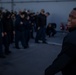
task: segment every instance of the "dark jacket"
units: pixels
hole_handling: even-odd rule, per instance
[[[76,75],[76,28],[74,28],[71,32],[67,34],[64,38],[62,46],[62,49],[60,53],[57,58],[56,58],[52,64],[52,65],[49,66],[45,71],[45,75],[55,75],[57,72],[62,71],[62,75]]]
[[[16,32],[17,31],[22,31],[20,32],[25,31],[25,18],[22,18],[18,15],[16,18],[15,27]],[[23,22],[23,24],[20,24],[20,22]]]
[[[0,17],[0,32],[4,31],[3,30],[2,19]]]
[[[3,26],[1,18],[0,19],[0,51],[1,53],[2,45],[2,38]]]
[[[9,32],[14,30],[13,23],[12,19],[10,18],[5,18],[4,16],[2,20],[3,24],[3,32]]]
[[[46,16],[45,15],[40,13],[38,16],[38,23],[39,27],[43,27],[46,26]]]
[[[15,30],[20,31],[20,32],[24,31],[28,29],[30,29],[30,21],[25,19],[26,18],[22,18],[19,16],[18,15],[15,23]],[[23,23],[21,26],[20,22],[24,22]]]

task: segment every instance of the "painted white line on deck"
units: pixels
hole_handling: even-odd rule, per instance
[[[62,46],[62,44],[61,43],[51,42],[46,42],[51,45],[51,44],[56,45]],[[36,46],[38,45],[34,43],[31,43],[30,45],[31,47]],[[42,42],[41,41],[41,43],[42,43]]]
[[[48,44],[52,44],[61,46],[63,44],[59,43],[53,42],[48,42]]]
[[[61,46],[63,44],[54,42],[49,42],[47,41],[48,44],[52,44]],[[40,39],[39,42],[42,42]]]

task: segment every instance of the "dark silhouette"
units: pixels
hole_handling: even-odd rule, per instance
[[[46,75],[54,75],[58,72],[61,71],[62,73],[62,75],[76,75],[76,8],[73,8],[73,9],[69,15],[68,22],[67,26],[68,26],[69,33],[65,36],[63,40],[62,49],[60,53],[57,58],[56,58],[52,64],[53,65],[50,65],[47,69],[46,67],[45,74]]]

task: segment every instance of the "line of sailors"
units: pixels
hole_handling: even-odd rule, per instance
[[[30,38],[34,38],[33,33],[34,28],[33,30],[34,26],[35,27],[36,35],[35,39],[35,43],[39,43],[39,40],[42,40],[44,44],[45,42],[46,44],[45,34],[46,36],[46,19],[49,14],[50,13],[46,13],[46,15],[44,10],[43,8],[39,14],[30,13],[24,12],[26,11],[21,12],[18,14],[12,13],[14,12],[10,13],[9,11],[5,12],[2,12],[0,9],[0,58],[5,58],[4,54],[5,55],[9,55],[11,52],[10,48],[9,50],[10,44],[12,44],[14,39],[15,39],[15,48],[20,49],[19,42],[20,41],[24,49],[28,48],[29,46],[29,42]]]

